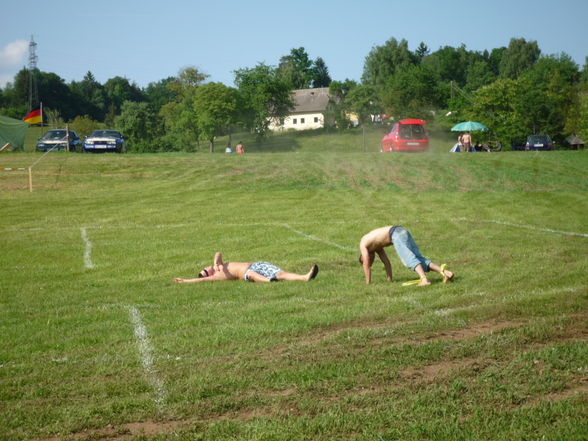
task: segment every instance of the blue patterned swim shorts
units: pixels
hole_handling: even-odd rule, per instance
[[[251,270],[261,275],[268,278],[273,281],[277,281],[276,275],[281,271],[281,269],[267,262],[260,261],[262,262],[256,262],[251,264],[245,273],[244,280],[249,281],[253,281],[248,278],[248,274]]]

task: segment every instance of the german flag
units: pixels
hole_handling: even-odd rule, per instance
[[[41,111],[42,110],[38,109],[30,112],[24,119],[24,121],[32,125],[36,124],[40,124],[42,121],[42,116]]]

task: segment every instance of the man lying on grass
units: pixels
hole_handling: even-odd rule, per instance
[[[213,265],[206,267],[200,271],[197,278],[190,279],[178,278],[173,279],[174,282],[183,283],[204,282],[209,281],[244,280],[253,282],[292,281],[309,281],[313,279],[317,276],[319,270],[317,264],[313,265],[309,272],[303,275],[285,271],[269,263],[261,261],[253,263],[241,262],[231,262],[223,263],[221,253],[217,252],[214,257]]]
[[[383,248],[392,245],[393,245],[400,259],[406,267],[416,272],[420,278],[418,282],[418,286],[426,286],[431,284],[425,273],[431,270],[438,272],[443,276],[443,284],[453,279],[454,273],[446,269],[444,265],[440,266],[434,263],[430,260],[422,256],[409,231],[401,226],[387,226],[372,230],[361,238],[359,246],[360,250],[360,255],[359,260],[363,267],[366,284],[371,283],[371,268],[375,258],[375,253],[379,256],[384,265],[388,281],[391,281],[393,277],[391,264]]]

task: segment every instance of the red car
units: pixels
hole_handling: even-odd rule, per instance
[[[429,140],[424,127],[426,121],[419,119],[403,119],[394,124],[390,132],[381,140],[381,152],[390,152],[403,151],[407,152],[418,151],[424,151],[428,150]]]

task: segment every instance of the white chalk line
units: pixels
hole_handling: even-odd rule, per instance
[[[129,313],[129,317],[134,327],[134,333],[137,344],[142,365],[145,372],[155,392],[155,404],[160,411],[167,395],[164,383],[159,377],[154,366],[153,355],[153,349],[149,340],[145,326],[142,322],[139,310],[133,306],[129,306],[128,309]]]
[[[431,219],[433,218],[405,220],[394,222],[401,225],[406,224],[424,223],[455,222],[489,223],[555,234],[583,237],[588,237],[588,233],[584,233],[547,228],[539,227],[526,224],[519,224],[507,221],[487,219],[472,219],[461,217],[459,218],[453,218]],[[192,227],[207,224],[200,222],[192,222],[190,223],[164,224],[149,225],[137,224],[115,225],[93,225],[91,229],[103,230],[152,229],[183,228]],[[271,223],[267,222],[263,223],[221,223],[215,224],[231,227],[283,226],[292,229],[288,224],[275,222]],[[351,220],[349,221],[300,222],[295,223],[301,225],[318,225],[359,224],[355,221]],[[40,227],[33,227],[29,228],[12,226],[4,229],[0,229],[0,231],[46,231],[46,228]],[[70,226],[69,227],[55,228],[52,231],[66,231],[71,230]],[[350,250],[350,248],[342,247],[346,249]]]
[[[84,255],[84,265],[86,269],[91,269],[95,267],[92,261],[91,255],[92,251],[92,243],[88,236],[86,227],[80,228],[81,236],[85,246]]]
[[[351,251],[353,252],[357,250],[354,248],[344,246],[318,237],[313,235],[307,234],[301,231],[294,228],[287,224],[280,224],[284,227],[295,233],[296,233],[308,239],[323,243],[333,247],[341,249],[347,251]]]
[[[486,219],[480,220],[472,220],[464,218],[451,219],[455,221],[480,222],[485,223],[489,223],[520,228],[544,232],[573,236],[588,237],[588,234],[584,233],[573,232],[553,229],[547,228],[537,227],[530,225],[522,224],[518,224],[506,221],[490,220]]]

